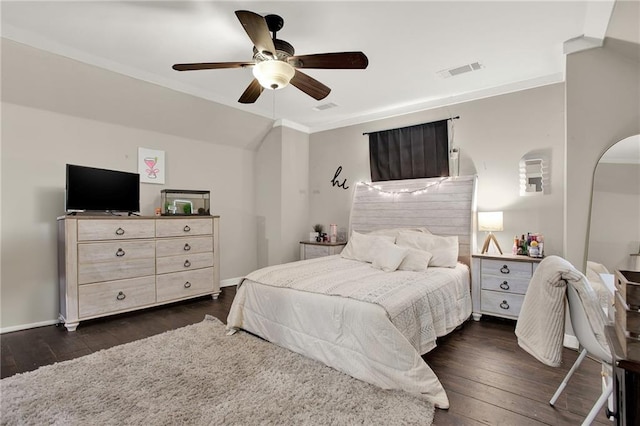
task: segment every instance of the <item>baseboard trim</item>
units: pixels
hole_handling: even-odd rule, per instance
[[[35,323],[25,324],[14,326],[0,328],[0,334],[2,334],[46,326],[53,325],[60,323],[59,318],[54,320],[49,320]],[[243,278],[244,277],[235,277],[237,278],[232,278],[221,280],[220,285],[221,289],[223,287],[235,286],[239,285]]]
[[[234,278],[231,278],[223,280],[221,280],[220,285],[221,289],[223,287],[236,286],[240,284],[244,277],[238,277]]]
[[[575,349],[577,350],[579,347],[579,343],[576,337],[576,336],[571,335],[567,334],[564,334],[563,346],[568,348]]]
[[[25,330],[35,328],[52,325],[58,324],[60,321],[57,319],[53,320],[50,320],[34,323],[0,328],[0,334],[3,334],[12,332]]]

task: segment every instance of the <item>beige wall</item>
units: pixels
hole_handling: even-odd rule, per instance
[[[460,174],[478,174],[478,211],[504,210],[504,231],[496,234],[503,251],[510,252],[514,235],[530,232],[542,232],[545,236],[547,254],[563,254],[562,238],[564,139],[564,84],[556,84],[538,88],[420,112],[354,126],[312,134],[309,157],[311,198],[309,223],[337,223],[339,227],[348,227],[349,211],[353,189],[357,181],[370,181],[368,138],[362,133],[428,122],[459,115],[460,119],[453,121],[454,145],[460,148],[461,157]],[[550,161],[550,188],[547,195],[524,197],[519,196],[519,160],[525,154],[536,151],[547,155]],[[332,185],[331,181],[338,166],[343,166],[339,181],[346,179],[348,191]],[[479,241],[484,241],[484,234],[480,234]]]
[[[1,307],[0,328],[4,331],[16,328],[50,323],[58,317],[56,245],[55,218],[64,213],[65,163],[137,172],[137,149],[141,147],[163,150],[166,156],[166,185],[141,184],[141,211],[149,216],[160,203],[160,191],[165,188],[211,190],[211,213],[220,216],[221,276],[223,280],[242,276],[257,267],[256,235],[257,231],[254,166],[257,146],[273,126],[272,121],[73,61],[15,43],[2,40],[1,215]]]

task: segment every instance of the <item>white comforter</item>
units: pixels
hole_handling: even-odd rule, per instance
[[[436,337],[447,334],[469,317],[471,310],[468,268],[461,264],[456,268],[430,268],[424,273],[405,271],[383,272],[366,263],[333,256],[263,268],[248,275],[239,288],[230,311],[227,323],[230,329],[242,328],[275,343],[322,362],[361,380],[389,389],[399,389],[420,394],[440,408],[448,408],[449,403],[443,388],[435,375],[419,355],[434,348]]]

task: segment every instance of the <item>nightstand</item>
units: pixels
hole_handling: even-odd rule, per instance
[[[337,242],[333,243],[325,242],[320,242],[300,241],[300,259],[304,260],[327,256],[338,254],[340,253],[346,244],[346,242]]]
[[[503,255],[472,254],[472,283],[473,317],[478,322],[483,314],[512,319],[517,319],[530,281],[537,266],[542,259],[523,256]]]

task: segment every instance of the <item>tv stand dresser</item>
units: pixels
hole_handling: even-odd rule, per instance
[[[59,276],[60,319],[69,331],[74,331],[81,321],[169,303],[210,294],[215,300],[220,292],[219,267],[219,216],[184,216],[130,217],[68,215],[58,218],[58,252]]]

